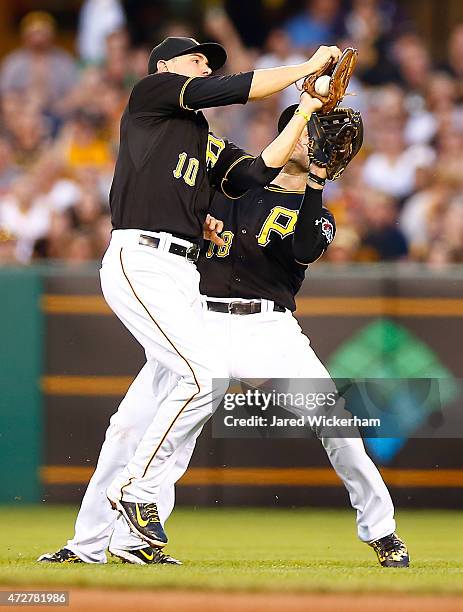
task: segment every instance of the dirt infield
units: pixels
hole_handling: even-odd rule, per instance
[[[284,594],[204,592],[170,591],[129,591],[77,589],[72,588],[70,592],[70,605],[67,609],[84,612],[101,612],[101,610],[128,610],[135,612],[154,609],[158,612],[282,612],[306,612],[311,609],[321,612],[332,612],[338,610],[344,612],[370,612],[374,610],[392,609],[396,612],[433,612],[437,609],[441,612],[463,612],[463,597],[451,596],[364,595],[350,594]],[[34,606],[35,610],[49,611],[50,607]],[[9,590],[6,586],[1,590]]]

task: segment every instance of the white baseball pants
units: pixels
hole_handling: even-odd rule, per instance
[[[154,418],[157,409],[177,381],[177,376],[152,361],[147,362],[131,385],[117,411],[111,418],[100,453],[96,468],[91,478],[86,491],[76,520],[74,537],[66,543],[66,547],[71,550],[83,560],[92,563],[106,563],[105,551],[108,546],[116,523],[118,527],[118,546],[125,548],[139,548],[146,545],[136,538],[134,547],[133,537],[124,521],[111,507],[106,496],[106,490],[117,474],[125,468],[133,456],[139,442]],[[184,460],[189,460],[194,448],[196,437],[192,437],[183,450],[180,456],[177,450],[175,464],[168,472],[165,480],[161,486],[158,507],[160,519],[163,525],[174,507],[175,483],[186,470],[187,465],[183,465]]]
[[[66,546],[87,562],[106,562],[105,553],[114,525],[114,514],[106,499],[105,490],[115,475],[130,459],[154,418],[158,407],[177,383],[178,375],[148,359],[111,421],[95,472],[87,489],[76,524],[75,536]],[[219,337],[221,346],[226,346],[225,378],[327,378],[328,374],[311,347],[308,339],[302,332],[296,320],[289,312],[279,313],[273,311],[273,303],[263,300],[263,313],[243,316],[204,311],[204,340],[206,344]],[[366,453],[361,439],[323,438],[322,442],[333,466],[348,490],[352,506],[357,510],[358,535],[362,541],[369,542],[395,531],[394,511],[391,498],[377,469]],[[174,502],[174,483],[182,476],[188,465],[201,425],[176,450],[161,481],[158,503],[161,522],[165,522],[172,510]],[[131,533],[123,520],[118,520],[111,544],[115,548],[139,549],[144,543]]]
[[[143,347],[149,361],[156,362],[178,376],[178,381],[160,405],[138,444],[133,457],[108,487],[108,497],[131,502],[159,502],[159,486],[173,464],[175,450],[197,433],[209,418],[226,389],[226,383],[220,382],[222,388],[215,388],[213,379],[227,380],[226,370],[219,356],[212,353],[202,330],[201,301],[199,290],[199,274],[194,264],[179,256],[166,252],[172,238],[170,234],[152,234],[162,240],[159,249],[139,244],[140,233],[148,236],[152,233],[135,230],[118,230],[113,232],[111,243],[104,257],[100,273],[103,294],[110,307]]]

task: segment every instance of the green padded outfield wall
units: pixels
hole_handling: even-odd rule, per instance
[[[41,491],[39,476],[39,470],[42,460],[43,419],[40,380],[42,369],[43,337],[43,319],[40,307],[42,283],[39,273],[32,269],[0,268],[0,341],[1,345],[0,362],[0,503],[36,502],[40,499]]]

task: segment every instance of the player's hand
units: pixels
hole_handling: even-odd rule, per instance
[[[203,235],[204,239],[212,242],[218,246],[224,246],[225,244],[224,240],[218,235],[222,232],[224,226],[223,221],[217,219],[213,217],[209,214],[207,214],[206,219],[203,225]]]
[[[301,95],[299,106],[309,115],[323,107],[323,103],[317,98],[315,98],[306,92],[303,92]]]
[[[320,46],[313,56],[310,59],[307,63],[309,68],[308,75],[316,72],[321,71],[326,67],[337,62],[340,57],[342,53],[340,49],[336,46]]]

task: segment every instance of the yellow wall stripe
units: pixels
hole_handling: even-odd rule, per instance
[[[328,486],[341,486],[342,484],[335,472],[329,468],[190,468],[179,482],[181,486]],[[397,487],[451,488],[458,488],[463,487],[463,469],[404,469],[382,468],[381,472],[387,484]],[[88,482],[94,470],[94,467],[78,466],[60,466],[48,465],[41,468],[40,475],[43,483],[50,485],[82,484]]]
[[[404,298],[370,297],[350,298],[328,297],[313,298],[309,297],[300,297],[297,301],[297,314],[304,316],[407,316],[434,317],[463,317],[463,299],[449,298]]]
[[[94,395],[101,396],[120,396],[125,394],[133,379],[131,376],[46,376],[42,378],[41,384],[43,392],[48,395],[65,395],[90,396]]]
[[[343,297],[299,297],[297,301],[297,315],[302,316],[310,316],[314,317],[325,316],[329,317],[342,315],[347,317],[366,316],[408,316],[431,317],[463,317],[463,299],[457,298],[404,298],[370,297],[349,298]],[[42,296],[42,310],[47,314],[112,315],[111,311],[102,297],[95,295],[55,295],[50,294]]]
[[[42,310],[48,314],[76,314],[85,315],[89,314],[106,315],[111,315],[112,311],[101,296],[95,295],[59,295],[45,294],[42,298]]]

